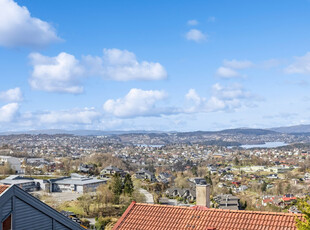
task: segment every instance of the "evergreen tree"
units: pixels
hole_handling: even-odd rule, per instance
[[[124,192],[125,194],[129,194],[131,196],[133,192],[134,188],[134,186],[130,175],[128,174],[126,174],[124,181]]]
[[[240,163],[237,157],[235,157],[234,160],[234,165],[237,166],[240,164]]]
[[[267,184],[264,180],[261,188],[261,191],[264,192],[267,190]]]
[[[211,176],[205,176],[206,183],[212,185],[212,181]]]
[[[115,174],[112,179],[111,188],[112,191],[114,195],[114,203],[118,204],[119,202],[119,198],[122,192],[123,186],[122,180],[119,174]]]
[[[116,195],[121,195],[122,191],[122,180],[119,174],[115,174],[112,179],[112,190],[115,196]]]
[[[191,169],[191,170],[193,174],[193,175],[197,177],[198,175],[198,170],[197,166],[193,166]]]

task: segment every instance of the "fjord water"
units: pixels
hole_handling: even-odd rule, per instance
[[[256,148],[275,148],[284,146],[288,145],[287,143],[283,142],[267,142],[263,144],[247,145],[241,145],[240,147],[247,149]]]

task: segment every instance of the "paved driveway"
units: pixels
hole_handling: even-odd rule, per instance
[[[139,190],[140,194],[141,193],[145,196],[146,202],[146,203],[150,204],[154,204],[154,202],[153,195],[146,190],[141,188]]]
[[[31,192],[31,194],[37,197],[36,195],[43,196],[47,196],[47,199],[50,198],[52,199],[59,204],[64,202],[66,201],[70,201],[75,200],[79,197],[83,195],[82,193],[68,192],[60,192],[48,193],[41,191],[37,191],[35,192]]]

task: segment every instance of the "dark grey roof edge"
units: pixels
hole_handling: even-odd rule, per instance
[[[17,186],[15,185],[11,185],[0,197],[0,206],[2,206],[4,202],[8,199],[13,196],[15,196],[25,202],[29,205],[40,211],[53,219],[54,219],[63,225],[69,228],[74,230],[77,229],[85,230],[85,228],[84,228],[77,223],[66,217],[59,212],[35,197],[29,194]]]

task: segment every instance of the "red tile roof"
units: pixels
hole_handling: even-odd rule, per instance
[[[298,198],[294,197],[283,197],[282,200],[284,201],[288,201],[295,200]]]
[[[9,189],[9,185],[0,185],[0,196],[8,187]]]
[[[269,203],[273,201],[275,199],[273,198],[265,198],[267,199],[263,199],[263,203]]]
[[[162,205],[144,204],[132,202],[125,212],[115,225],[113,230],[133,229],[137,230],[139,229],[143,230],[176,229],[180,230],[185,229],[196,229],[237,230],[296,230],[295,221],[296,215],[289,213],[266,212],[250,211],[237,211],[217,209],[212,209],[202,210],[185,207]],[[299,214],[298,217],[300,218],[303,216]]]

